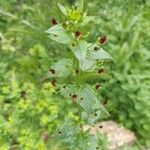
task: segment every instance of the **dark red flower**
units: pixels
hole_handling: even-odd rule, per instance
[[[56,80],[52,80],[51,83],[53,86],[56,86]]]
[[[82,37],[82,33],[80,31],[76,31],[75,34],[75,35],[77,38],[81,38]]]
[[[55,74],[55,70],[53,69],[49,69],[49,71],[50,73]]]
[[[98,91],[101,85],[99,84],[98,83],[95,87]]]
[[[74,94],[71,96],[74,101],[77,97],[77,96],[78,95]]]
[[[54,18],[51,20],[52,24],[53,26],[54,24],[54,26],[58,24],[55,18]]]
[[[107,38],[108,37],[104,36],[100,38],[99,41],[101,44],[105,44],[107,42]]]
[[[104,69],[102,68],[101,67],[98,71],[99,74],[104,74]]]
[[[99,128],[103,128],[102,124],[101,126],[100,124]]]

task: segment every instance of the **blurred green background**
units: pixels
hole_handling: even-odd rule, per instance
[[[55,118],[61,118],[68,111],[64,109],[63,99],[53,95],[53,88],[48,80],[46,82],[41,80],[47,72],[52,63],[60,58],[68,56],[68,49],[64,46],[51,41],[44,32],[47,29],[51,26],[51,20],[54,16],[60,23],[62,19],[60,13],[57,7],[57,3],[60,2],[65,5],[71,6],[76,1],[70,0],[0,0],[0,146],[0,150],[6,150],[10,148],[31,149],[44,149],[46,145],[41,138],[41,133],[46,135],[45,131],[53,132],[61,120]],[[108,37],[109,41],[105,48],[114,58],[114,62],[107,63],[106,68],[106,75],[100,81],[102,84],[102,88],[99,94],[104,100],[108,100],[107,109],[111,115],[108,119],[112,119],[122,124],[135,132],[138,138],[138,142],[142,145],[150,146],[150,50],[150,0],[93,0],[95,1],[85,0],[85,4],[84,8],[89,10],[89,14],[95,16],[91,23],[85,28],[85,32],[90,30],[91,41],[94,41],[99,33]],[[55,150],[60,146],[56,144]]]

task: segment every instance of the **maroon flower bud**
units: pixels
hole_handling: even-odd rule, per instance
[[[64,84],[63,88],[65,89],[66,87]]]
[[[80,31],[76,31],[75,34],[75,35],[77,38],[81,38],[82,37],[82,33]]]
[[[78,95],[74,94],[71,96],[74,101],[77,97],[77,96]]]
[[[104,69],[102,68],[101,67],[98,71],[99,74],[104,74]]]
[[[102,124],[101,126],[100,124],[99,128],[103,128]]]
[[[55,18],[54,18],[51,20],[52,24],[53,26],[54,24],[54,26],[58,24]]]
[[[99,90],[100,86],[100,84],[98,84],[95,86],[96,90]]]
[[[49,71],[50,73],[55,74],[55,70],[53,69],[49,69]]]
[[[101,44],[105,44],[107,42],[107,38],[108,37],[104,36],[100,38],[99,41]]]
[[[94,47],[94,51],[98,51],[99,49],[99,47]]]
[[[53,86],[56,86],[56,80],[52,80],[51,83]]]

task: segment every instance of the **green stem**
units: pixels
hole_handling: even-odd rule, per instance
[[[80,62],[78,60],[78,77],[77,75],[78,79],[78,87],[80,91]]]

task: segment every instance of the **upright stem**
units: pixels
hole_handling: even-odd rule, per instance
[[[81,83],[80,79],[81,81],[80,77],[81,79],[80,74],[80,62],[77,58],[78,64],[78,71],[77,78],[77,82],[79,93],[78,97],[80,98],[80,94],[81,86],[80,88]],[[79,123],[79,125],[82,131],[83,131],[82,120],[82,107],[78,104],[76,102],[76,105],[78,109]],[[76,24],[74,21],[74,34],[76,31]]]
[[[78,60],[78,87],[80,91],[80,62]]]

